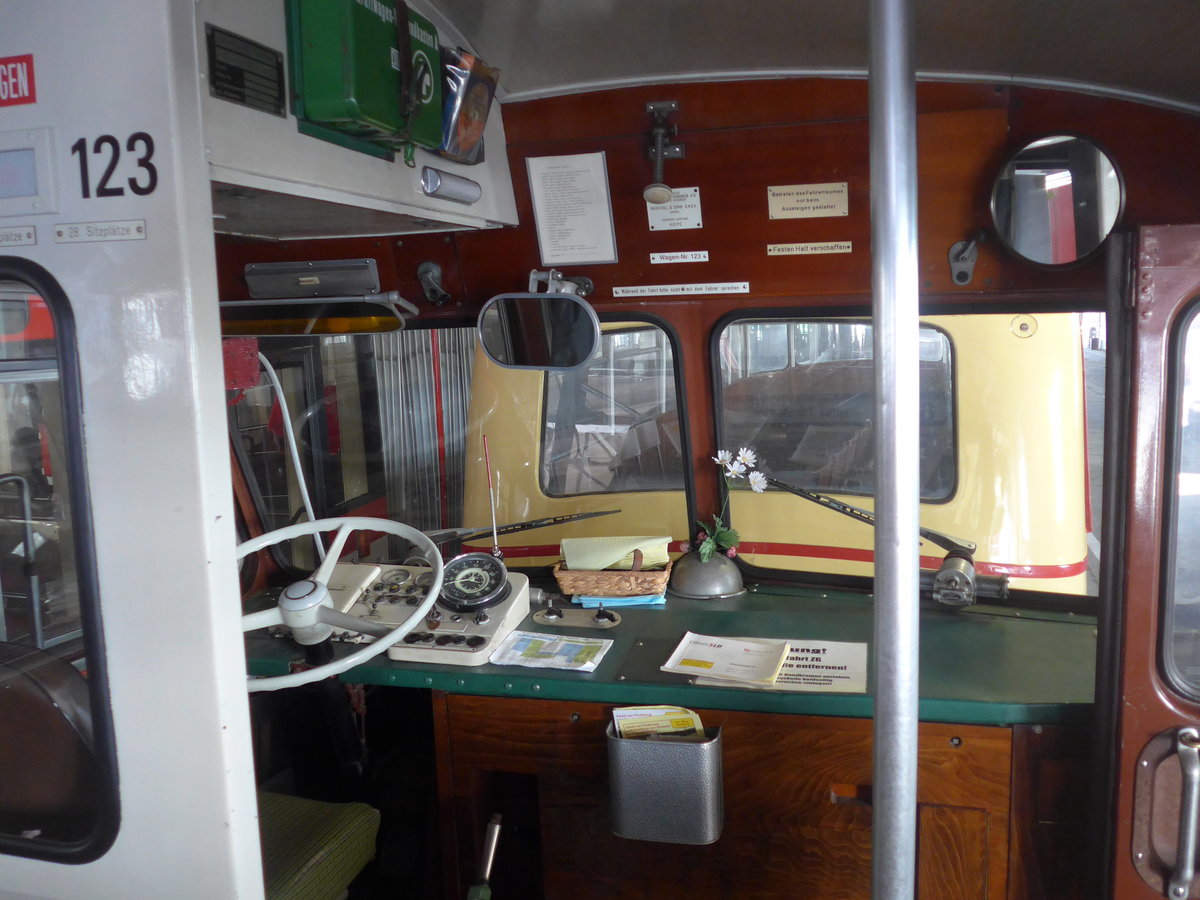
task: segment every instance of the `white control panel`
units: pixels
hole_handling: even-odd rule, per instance
[[[437,602],[400,642],[388,649],[388,658],[404,661],[472,666],[485,664],[498,645],[529,613],[529,581],[524,574],[507,573],[509,591],[494,604],[460,611],[441,601]],[[339,610],[388,627],[395,627],[404,623],[412,616],[426,595],[433,576],[428,568],[350,563],[338,563],[330,579],[329,589]],[[361,635],[335,631],[334,640],[355,641],[372,640]]]

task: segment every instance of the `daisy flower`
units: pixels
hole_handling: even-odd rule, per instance
[[[755,451],[749,448],[742,447],[737,454],[737,460],[747,468],[753,468],[757,462],[757,457]]]
[[[767,478],[761,471],[751,471],[748,476],[749,484],[753,491],[759,493],[764,492],[767,486]]]

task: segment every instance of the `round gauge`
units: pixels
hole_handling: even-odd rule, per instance
[[[439,601],[449,609],[460,612],[475,610],[495,605],[506,598],[510,590],[505,566],[501,560],[487,553],[476,552],[458,556],[445,564],[442,587]]]

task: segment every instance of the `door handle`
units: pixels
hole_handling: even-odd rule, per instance
[[[1182,775],[1179,818],[1177,857],[1168,886],[1168,896],[1174,900],[1187,900],[1196,871],[1196,847],[1200,809],[1200,730],[1194,727],[1183,727],[1176,733],[1175,748]]]

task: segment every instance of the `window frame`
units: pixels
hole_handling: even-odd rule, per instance
[[[860,312],[853,308],[806,307],[781,309],[777,308],[739,310],[722,316],[714,326],[710,339],[714,429],[719,447],[726,447],[724,386],[722,376],[721,337],[731,327],[740,323],[779,321],[794,323],[810,322],[820,324],[859,324],[874,327],[869,311]],[[941,327],[927,322],[921,317],[919,328],[932,330],[944,338],[950,355],[949,376],[950,381],[949,402],[951,417],[949,432],[954,469],[945,493],[935,497],[919,497],[920,505],[939,506],[951,503],[958,495],[960,474],[958,460],[960,448],[959,383],[959,349],[952,334]],[[808,488],[819,493],[856,497],[874,497],[873,492]],[[948,316],[964,314],[952,311],[938,312],[938,316]],[[783,369],[765,370],[761,374],[787,370]],[[870,360],[874,362],[873,348]]]
[[[1165,432],[1162,488],[1163,514],[1160,544],[1160,562],[1158,656],[1161,675],[1169,688],[1182,697],[1200,703],[1200,678],[1192,679],[1185,676],[1179,668],[1173,648],[1176,617],[1175,589],[1178,553],[1178,528],[1180,517],[1180,494],[1177,486],[1182,464],[1183,448],[1182,405],[1184,378],[1186,371],[1185,352],[1189,333],[1194,323],[1200,322],[1200,295],[1188,301],[1172,324],[1167,343],[1168,351],[1167,378],[1164,394],[1166,428]],[[1193,337],[1200,343],[1200,329]]]
[[[83,420],[82,381],[77,351],[78,341],[72,307],[62,287],[46,268],[23,258],[0,256],[0,279],[23,282],[44,301],[52,318],[63,416],[63,443],[70,485],[68,510],[72,529],[83,651],[87,666],[87,683],[92,725],[93,752],[97,766],[98,813],[92,833],[82,841],[70,843],[49,842],[0,833],[0,853],[70,864],[91,863],[105,854],[116,840],[121,820],[118,764],[113,726],[96,557],[92,536],[94,531],[87,474]]]
[[[632,323],[658,328],[665,336],[672,354],[676,409],[679,418],[682,485],[678,488],[656,488],[554,493],[550,492],[543,480],[546,446],[544,439],[547,429],[549,410],[548,398],[550,376],[559,373],[545,372],[542,379],[540,432],[543,437],[538,446],[538,486],[544,496],[557,499],[576,497],[599,496],[633,493],[646,493],[683,491],[690,521],[694,518],[694,474],[692,470],[691,448],[686,385],[678,333],[664,318],[644,313],[606,313],[596,310],[601,326],[607,323]],[[606,335],[618,334],[634,328],[605,331],[601,327],[601,347]]]

